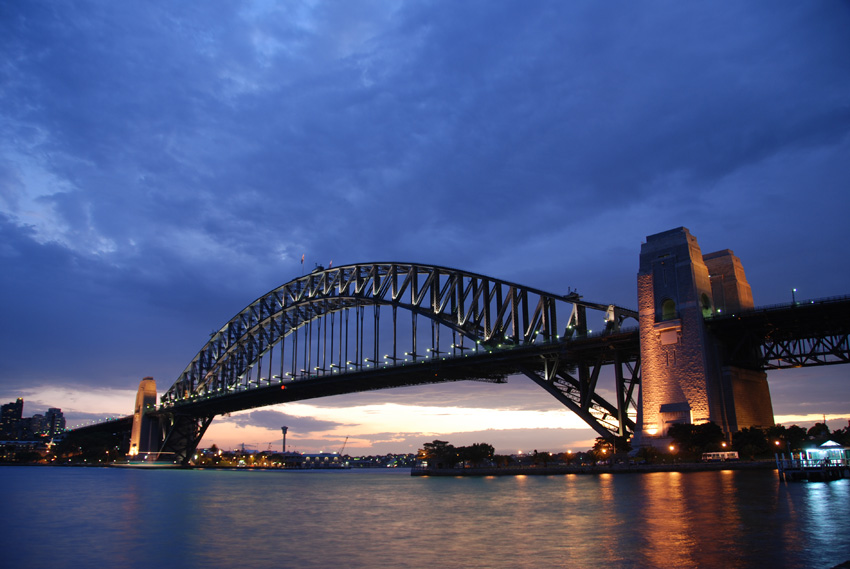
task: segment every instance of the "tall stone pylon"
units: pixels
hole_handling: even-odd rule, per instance
[[[766,375],[763,371],[723,365],[723,349],[704,322],[713,315],[753,308],[752,294],[740,261],[729,249],[703,256],[696,239],[685,227],[648,236],[642,247],[638,277],[638,296],[641,351],[641,384],[636,444],[660,446],[668,444],[667,431],[672,424],[713,422],[722,428],[727,437],[745,427],[773,425],[773,415]]]
[[[158,451],[159,442],[157,424],[144,412],[149,409],[155,408],[157,395],[155,380],[151,377],[146,377],[140,382],[136,397],[131,434],[129,455],[132,457]]]

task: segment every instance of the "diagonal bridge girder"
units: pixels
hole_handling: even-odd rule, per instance
[[[247,408],[293,399],[427,382],[465,379],[503,380],[510,373],[525,373],[605,436],[623,436],[635,428],[628,415],[638,380],[637,349],[618,355],[616,403],[608,404],[595,389],[600,366],[615,363],[614,354],[623,348],[608,346],[606,356],[595,355],[595,365],[574,357],[588,339],[622,336],[624,320],[638,317],[632,310],[584,301],[578,294],[558,295],[469,272],[437,266],[399,263],[369,263],[322,269],[290,281],[255,300],[217,331],[162,397],[159,413],[172,419],[177,411],[206,417],[236,405]],[[593,335],[587,313],[597,313],[599,327]],[[574,368],[580,373],[574,378],[569,371]]]
[[[543,356],[544,367],[535,369],[528,366],[521,366],[521,372],[548,392],[581,418],[601,436],[607,439],[617,438],[624,440],[634,433],[637,404],[637,392],[640,382],[640,358],[639,341],[635,334],[627,333],[574,342],[562,353]],[[597,389],[600,372],[604,365],[614,365],[615,384],[614,403],[609,403]]]

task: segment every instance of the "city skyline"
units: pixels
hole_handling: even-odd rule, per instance
[[[130,414],[139,380],[152,375],[162,395],[214,331],[255,298],[319,265],[383,261],[417,262],[459,268],[561,294],[574,289],[591,301],[635,308],[638,255],[645,236],[680,226],[689,227],[705,253],[729,248],[741,259],[757,306],[809,299],[850,294],[850,271],[846,258],[850,138],[848,4],[803,4],[788,1],[718,8],[715,4],[543,3],[531,9],[522,3],[445,5],[380,2],[333,4],[210,3],[179,9],[168,3],[121,7],[94,1],[71,6],[31,3],[6,7],[0,14],[0,45],[9,62],[0,72],[0,124],[8,135],[0,143],[0,288],[2,295],[0,402],[23,397],[32,413],[61,406],[70,426],[87,419]],[[505,386],[470,382],[378,391],[265,408],[215,419],[201,446],[278,442],[279,426],[290,425],[289,443],[306,452],[338,449],[346,436],[354,453],[405,452],[437,437],[461,445],[487,441],[500,451],[584,449],[597,435],[556,400],[524,378],[512,377]],[[846,365],[768,373],[777,422],[810,425],[824,415],[838,429],[850,418]]]

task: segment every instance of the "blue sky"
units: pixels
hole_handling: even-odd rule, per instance
[[[765,1],[722,5],[712,2],[147,2],[8,2],[0,11],[0,293],[0,401],[26,398],[25,415],[58,405],[73,419],[130,412],[137,381],[150,374],[164,392],[214,331],[256,297],[300,274],[302,253],[307,266],[393,260],[454,266],[554,292],[575,288],[589,300],[635,307],[638,254],[645,236],[680,226],[689,227],[705,252],[728,248],[742,259],[757,305],[787,302],[794,286],[800,299],[850,294],[847,210],[850,169],[850,2]],[[289,440],[304,450],[335,447],[349,433],[351,450],[412,450],[438,435],[463,444],[485,440],[500,449],[546,446],[559,450],[594,438],[548,395],[520,378],[506,386],[450,385],[363,394],[217,419],[205,442],[276,442],[280,424],[290,423]],[[841,366],[770,374],[777,417],[848,416],[847,369]],[[421,418],[404,425],[396,416]]]

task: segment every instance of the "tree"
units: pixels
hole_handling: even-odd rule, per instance
[[[591,450],[592,455],[596,461],[601,461],[610,459],[614,452],[614,445],[606,439],[602,437],[597,437]]]
[[[786,429],[785,436],[786,436],[786,440],[792,450],[797,450],[801,448],[806,440],[807,433],[804,428],[796,425],[792,425]]]
[[[498,466],[503,466],[507,467],[515,460],[509,455],[494,455],[493,458],[494,463]]]
[[[451,445],[446,441],[434,440],[433,442],[424,444],[420,455],[427,459],[430,466],[438,468],[452,468],[458,461],[457,451],[453,445]]]
[[[73,431],[66,434],[52,449],[53,454],[65,462],[70,458],[77,462],[83,462],[96,463],[100,461],[106,462],[118,459],[123,456],[128,445],[124,438],[124,433],[118,432],[114,433],[102,432]]]
[[[627,453],[631,451],[632,447],[627,436],[619,436],[614,439],[614,445],[616,453]]]
[[[707,422],[696,426],[693,432],[693,450],[700,456],[702,453],[721,449],[721,444],[725,438],[722,428],[713,422]]]
[[[830,439],[836,442],[845,446],[850,445],[850,426],[841,429],[835,430],[830,437]]]
[[[641,447],[636,454],[636,457],[640,463],[653,464],[658,460],[660,453],[655,447],[649,446]]]
[[[494,447],[486,443],[476,443],[470,446],[460,447],[456,449],[458,458],[464,462],[468,462],[473,466],[478,466],[482,464],[491,462],[494,456]]]
[[[668,430],[668,434],[673,440],[680,453],[684,458],[695,459],[701,456],[705,452],[719,450],[724,438],[722,428],[712,422],[708,422],[697,425],[687,423],[672,424]]]
[[[540,464],[541,462],[545,468],[548,464],[552,459],[552,454],[549,452],[543,451],[545,452],[539,452],[535,449],[533,452],[533,459],[535,464]]]
[[[33,450],[25,449],[14,453],[14,458],[11,462],[26,463],[35,463],[44,461],[42,455],[38,452]]]
[[[733,434],[732,438],[733,448],[744,456],[749,456],[752,460],[757,456],[769,454],[770,450],[764,431],[755,427],[745,428]]]
[[[829,438],[830,434],[828,427],[825,423],[816,423],[808,430],[807,434],[808,438],[817,440]]]

